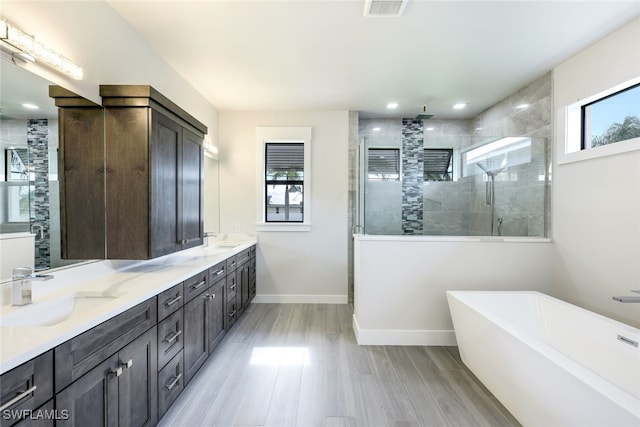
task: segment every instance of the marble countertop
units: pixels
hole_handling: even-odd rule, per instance
[[[77,269],[71,268],[61,272],[59,279],[54,271],[54,281],[64,280],[65,275],[75,284],[68,286],[48,282],[31,282],[41,288],[56,289],[52,292],[34,292],[33,304],[17,307],[6,304],[0,306],[0,375],[146,300],[206,269],[248,248],[257,242],[254,237],[214,243],[210,246],[201,246],[156,259],[127,265],[123,268],[105,266],[103,261]],[[78,275],[84,276],[80,281]]]

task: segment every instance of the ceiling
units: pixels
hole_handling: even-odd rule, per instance
[[[369,117],[414,117],[427,105],[427,112],[438,118],[468,118],[476,115],[640,14],[640,1],[507,1],[455,1],[409,0],[402,16],[397,18],[363,17],[364,0],[275,0],[127,1],[107,0],[110,5],[180,74],[219,111],[306,110],[355,110]],[[453,111],[452,104],[466,102],[467,108]],[[396,110],[385,109],[390,100],[400,104]]]

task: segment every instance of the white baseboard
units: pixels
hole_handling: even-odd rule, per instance
[[[353,327],[358,345],[395,345],[418,346],[457,346],[455,335],[453,330],[364,330],[360,329],[355,315],[353,315]]]
[[[348,304],[348,295],[305,295],[287,294],[283,295],[279,294],[257,294],[252,302],[257,303],[294,303],[317,304]]]

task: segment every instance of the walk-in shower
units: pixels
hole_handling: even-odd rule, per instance
[[[359,162],[358,185],[359,203],[358,224],[362,226],[365,234],[386,235],[516,236],[545,237],[546,192],[548,180],[546,139],[529,137],[479,137],[468,135],[442,135],[426,136],[427,132],[412,133],[404,124],[403,135],[362,136],[359,146]]]

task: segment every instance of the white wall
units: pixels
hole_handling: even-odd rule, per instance
[[[557,255],[553,294],[568,301],[640,328],[640,304],[622,304],[611,300],[612,295],[630,295],[629,289],[640,289],[640,151],[559,165],[554,162],[553,181],[553,226]],[[564,147],[564,107],[640,75],[640,17],[561,64],[554,69],[554,105],[557,114],[555,148]]]
[[[381,236],[357,236],[355,243],[355,272],[354,327],[358,343],[362,345],[456,345],[453,327],[446,298],[446,290],[534,290],[550,293],[552,280],[553,244],[543,239],[535,239],[506,242],[492,242],[469,238]]]
[[[257,301],[310,302],[324,302],[347,303],[348,229],[348,111],[326,111],[321,112],[220,112],[219,120],[221,211],[221,233],[238,232],[257,234],[258,243],[257,262]],[[261,231],[256,233],[256,221],[258,217],[256,173],[259,168],[256,162],[257,147],[255,129],[259,126],[307,126],[312,128],[311,153],[311,180],[312,192],[311,231],[305,232]]]

